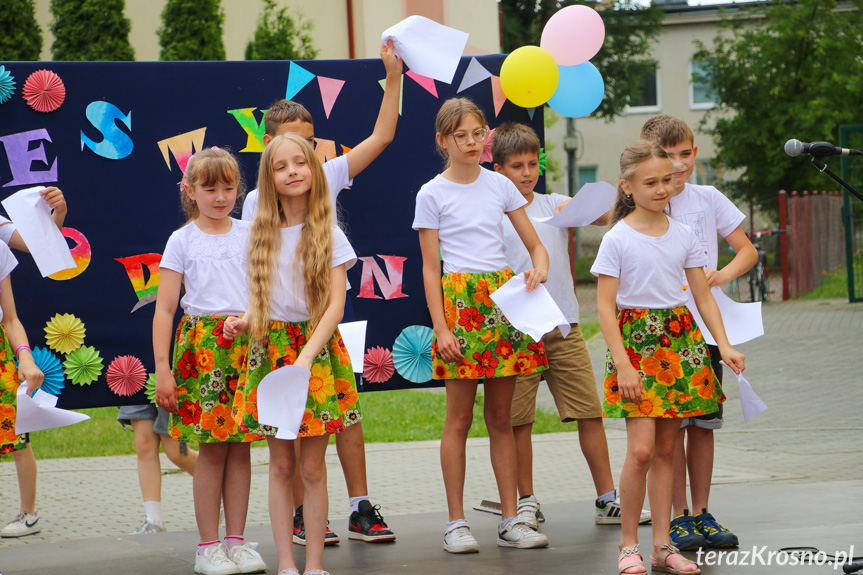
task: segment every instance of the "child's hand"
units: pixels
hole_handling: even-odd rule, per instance
[[[719,270],[705,269],[704,271],[709,287],[723,286],[727,284],[732,278],[726,277],[726,274]]]
[[[461,352],[461,348],[457,338],[448,330],[436,334],[438,339],[436,340],[438,353],[443,360],[447,362],[458,362],[464,359],[464,357]]]
[[[621,401],[627,402],[640,403],[644,390],[640,373],[630,364],[623,366],[617,366],[618,372],[618,385]]]
[[[724,348],[720,348],[720,354],[724,363],[738,375],[745,370],[745,355],[728,346]]]
[[[570,198],[556,206],[554,214],[555,215],[559,214],[568,204],[572,199],[573,198]]]
[[[39,193],[41,195],[52,209],[59,214],[65,214],[67,211],[66,201],[62,191],[56,187],[52,186],[46,188]]]
[[[230,316],[224,321],[223,332],[227,339],[234,339],[244,334],[248,328],[249,321],[244,318],[239,318],[234,316]]]
[[[28,394],[31,394],[42,386],[44,375],[35,364],[30,354],[26,350],[22,350],[19,360],[18,373],[18,377],[20,382],[27,381]]]
[[[387,76],[394,75],[401,75],[403,66],[402,60],[394,54],[394,48],[392,40],[388,40],[386,45],[382,44],[380,55],[386,69]]]
[[[531,292],[537,288],[541,283],[545,283],[547,278],[547,270],[533,269],[525,270],[524,279],[526,292]]]
[[[178,398],[178,392],[177,385],[172,373],[160,373],[157,369],[156,394],[156,402],[159,407],[170,413],[177,414],[179,405]]]

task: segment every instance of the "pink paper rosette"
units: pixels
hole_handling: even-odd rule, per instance
[[[373,347],[368,349],[364,357],[364,367],[363,378],[370,383],[381,383],[385,382],[391,378],[395,370],[391,351],[381,347]]]
[[[30,74],[23,87],[23,96],[30,107],[40,112],[50,112],[55,110],[60,107],[65,98],[66,92],[64,84],[60,77],[54,72],[47,70],[39,70]]]
[[[131,356],[117,356],[108,367],[106,373],[106,380],[109,387],[114,393],[120,396],[130,396],[138,392],[144,387],[147,375],[146,371],[141,362],[138,358]]]

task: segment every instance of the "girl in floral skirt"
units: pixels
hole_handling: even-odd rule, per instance
[[[357,390],[348,353],[337,328],[343,314],[346,294],[346,271],[357,259],[346,237],[334,222],[332,204],[322,167],[309,142],[294,133],[274,137],[261,156],[258,184],[258,207],[251,226],[248,262],[249,308],[245,317],[231,320],[226,324],[228,334],[250,332],[248,377],[235,396],[236,414],[249,427],[266,434],[270,450],[269,501],[271,523],[279,560],[280,575],[298,575],[292,551],[293,517],[291,482],[296,466],[305,488],[304,515],[306,534],[306,574],[321,574],[328,505],[325,456],[330,434],[341,432],[358,417],[357,407],[339,399],[340,390]],[[298,463],[292,441],[275,438],[275,429],[258,425],[257,388],[266,374],[286,365],[296,365],[310,370],[311,374],[305,412],[298,434],[301,445]]]
[[[671,545],[669,535],[672,489],[672,453],[681,418],[715,412],[725,398],[714,374],[700,330],[685,305],[687,298],[680,280],[683,270],[699,311],[717,342],[723,361],[737,373],[744,369],[744,356],[729,346],[719,310],[709,290],[703,267],[708,262],[694,231],[670,217],[666,208],[673,193],[672,164],[664,150],[656,144],[638,140],[622,153],[620,163],[620,183],[612,220],[614,225],[604,236],[591,272],[599,278],[597,301],[601,328],[608,346],[604,387],[604,416],[627,418],[627,453],[620,479],[622,531],[618,557],[619,574],[646,573],[638,543],[637,530],[648,470],[647,488],[653,520],[651,564],[653,571],[695,575],[701,570]]]
[[[445,170],[421,188],[417,195],[414,228],[418,230],[423,259],[424,286],[435,334],[432,352],[434,379],[446,380],[447,410],[441,443],[441,460],[450,516],[444,538],[444,550],[454,553],[476,552],[480,549],[466,522],[463,503],[466,440],[473,416],[473,407],[479,379],[485,380],[484,415],[489,434],[492,463],[500,494],[503,520],[498,528],[498,546],[525,548],[548,546],[548,539],[517,517],[516,458],[510,416],[515,377],[547,368],[543,345],[512,327],[489,296],[515,274],[507,266],[501,219],[507,214],[529,253],[534,267],[525,272],[525,287],[529,292],[546,280],[549,258],[523,208],[526,202],[512,182],[504,176],[480,167],[479,160],[487,130],[483,114],[470,99],[456,98],[445,101],[436,118],[436,142],[447,163]]]
[[[156,399],[159,406],[172,414],[169,428],[170,436],[179,441],[200,443],[199,455],[193,480],[195,511],[200,538],[195,560],[195,572],[210,575],[263,572],[267,567],[253,544],[243,542],[251,481],[250,442],[262,437],[235,423],[232,414],[234,395],[243,372],[247,347],[245,338],[230,338],[224,332],[226,317],[241,315],[246,311],[248,299],[244,277],[249,224],[230,217],[242,184],[237,160],[228,151],[212,148],[200,151],[189,160],[181,189],[181,201],[189,221],[169,237],[160,265],[160,281],[153,326],[153,337],[156,368]],[[185,313],[176,329],[173,363],[169,360],[173,321],[182,286],[186,290],[180,304]],[[219,514],[222,501],[224,505],[226,536],[223,544],[219,538]]]

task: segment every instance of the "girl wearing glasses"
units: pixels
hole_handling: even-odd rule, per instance
[[[423,258],[424,285],[435,334],[432,352],[434,379],[446,380],[447,410],[441,443],[441,460],[450,516],[444,539],[444,550],[453,553],[474,553],[480,549],[466,522],[463,503],[466,441],[473,417],[473,406],[479,380],[485,381],[484,417],[488,429],[492,464],[498,485],[503,519],[498,529],[498,546],[528,548],[548,546],[548,539],[517,517],[516,455],[510,417],[515,377],[546,369],[547,363],[543,345],[512,327],[488,295],[515,275],[507,266],[501,219],[506,213],[529,253],[534,268],[525,271],[525,289],[531,291],[546,280],[549,258],[523,208],[526,202],[512,182],[506,177],[480,167],[479,160],[487,130],[483,113],[470,99],[456,98],[445,101],[436,118],[437,148],[446,161],[445,171],[423,186],[417,195],[414,229],[418,230]]]

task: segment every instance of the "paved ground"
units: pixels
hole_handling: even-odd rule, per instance
[[[855,544],[863,555],[863,478],[863,421],[859,418],[863,397],[863,305],[834,301],[772,303],[764,307],[766,336],[739,347],[747,356],[747,378],[770,408],[747,424],[742,421],[734,376],[726,377],[726,427],[717,434],[714,513],[731,528],[754,539],[765,533],[795,535],[786,545],[830,545],[829,553]],[[190,478],[177,472],[164,474],[162,494],[170,535],[124,538],[142,519],[134,456],[40,461],[39,507],[45,526],[42,533],[22,539],[0,541],[0,566],[6,574],[72,571],[68,565],[87,564],[100,549],[127,555],[128,571],[114,566],[79,572],[108,573],[191,572],[186,560],[195,539]],[[375,555],[359,543],[344,544],[332,556],[342,570],[332,569],[334,574],[369,572],[453,572],[466,570],[468,563],[453,562],[439,550],[445,506],[436,441],[368,445],[369,480],[372,498],[381,505],[388,522],[403,538],[386,552],[394,570],[376,568]],[[535,436],[536,492],[551,517],[546,528],[556,549],[548,552],[549,561],[565,572],[566,556],[601,546],[602,556],[613,555],[613,534],[593,527],[590,519],[593,488],[574,433]],[[267,525],[267,449],[255,449],[248,532],[260,541],[266,558],[275,558]],[[465,500],[472,504],[497,496],[485,439],[471,439],[468,444],[468,477]],[[335,532],[346,535],[347,497],[335,452],[328,453],[331,517]],[[0,466],[0,517],[11,520],[18,508],[14,464],[3,462]],[[621,422],[608,422],[607,429],[613,469],[617,475],[623,460],[625,436]],[[478,557],[508,565],[508,558],[482,539],[483,551]],[[599,337],[588,342],[597,372],[603,364],[604,345]],[[157,565],[150,564],[156,544],[165,546]],[[590,317],[589,296],[580,292],[585,318]],[[432,548],[428,559],[442,564],[415,563]],[[502,572],[482,570],[473,558],[469,572]],[[610,572],[614,562],[601,561],[602,568]],[[588,538],[574,546],[573,536]],[[486,521],[486,516],[478,513],[476,521]]]

